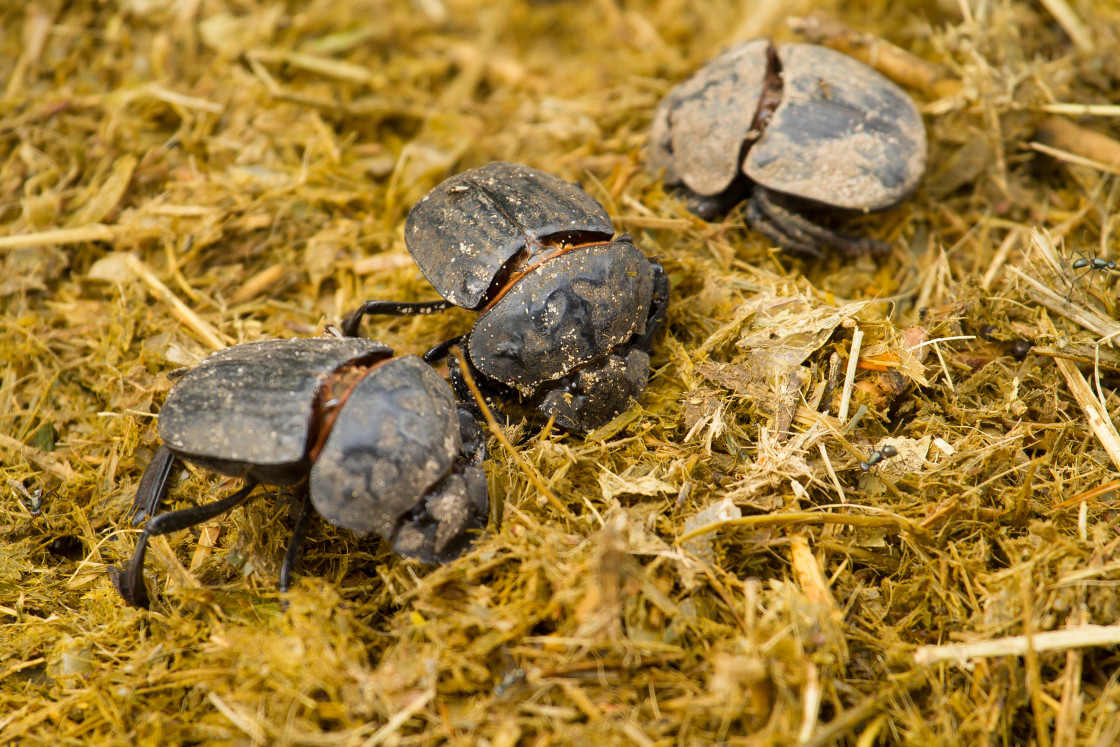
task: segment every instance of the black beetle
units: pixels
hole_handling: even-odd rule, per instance
[[[689,209],[707,221],[724,213],[748,197],[747,216],[753,226],[783,248],[819,255],[818,245],[832,246],[853,253],[886,249],[882,242],[845,236],[811,221],[807,214],[818,210],[865,213],[890,209],[914,192],[925,169],[927,148],[925,127],[916,105],[898,86],[862,63],[831,49],[810,44],[785,44],[775,48],[768,39],[758,39],[733,46],[669,92],[657,107],[652,124],[648,166],[653,173],[663,172],[666,185],[680,188],[689,196]]]
[[[139,484],[133,507],[139,520],[157,510],[177,458],[245,480],[243,488],[213,503],[152,516],[147,523],[128,566],[114,581],[127,603],[147,608],[148,597],[141,573],[149,538],[192,526],[231,510],[245,500],[258,484],[298,486],[305,499],[280,572],[280,589],[286,590],[308,526],[312,505],[328,521],[362,536],[375,532],[390,542],[397,553],[429,563],[443,563],[458,557],[486,523],[489,503],[485,476],[478,464],[485,458],[485,438],[474,417],[456,405],[450,386],[417,356],[393,357],[393,350],[380,342],[354,338],[278,339],[240,344],[211,354],[177,381],[159,414],[159,433],[164,442],[149,463]]]
[[[344,334],[355,335],[363,314],[427,314],[458,306],[482,312],[469,333],[436,346],[424,354],[429,363],[445,355],[452,344],[461,343],[470,372],[491,403],[542,412],[566,430],[579,432],[598,428],[626,409],[648,384],[650,340],[665,319],[670,286],[661,265],[636,248],[627,234],[613,241],[614,226],[602,206],[578,186],[541,171],[518,164],[495,162],[446,179],[411,208],[405,227],[406,246],[426,277],[445,300],[419,303],[367,302],[343,323]],[[455,357],[448,358],[451,381],[462,402],[472,402]]]

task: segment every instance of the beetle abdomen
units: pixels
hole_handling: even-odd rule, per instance
[[[838,208],[871,212],[892,207],[910,195],[918,185],[925,169],[927,147],[925,127],[917,108],[903,90],[877,72],[846,55],[824,47],[806,44],[786,44],[777,49],[782,66],[783,96],[760,140],[751,147],[743,164],[743,172],[754,181],[770,189]]]
[[[443,297],[457,305],[473,309],[481,305],[491,285],[508,261],[532,243],[557,234],[601,234],[608,240],[613,233],[613,225],[603,207],[582,189],[553,175],[518,164],[493,162],[448,178],[412,207],[405,226],[405,240],[409,251],[426,277]]]
[[[176,455],[225,474],[239,476],[252,475],[269,484],[289,484],[303,478],[309,443],[309,425],[317,392],[328,374],[348,363],[391,355],[391,349],[379,342],[356,338],[316,338],[273,340],[241,344],[213,353],[178,380],[159,415],[159,436]]]
[[[672,163],[673,175],[667,174],[667,182],[682,182],[691,190],[702,195],[718,194],[728,188],[739,171],[742,148],[758,110],[766,79],[768,40],[753,40],[732,47],[713,60],[694,76],[680,84],[662,103],[665,112],[655,116],[654,130],[651,136],[654,142],[654,165]],[[671,149],[672,156],[669,160],[660,154]],[[659,137],[661,151],[657,150]]]

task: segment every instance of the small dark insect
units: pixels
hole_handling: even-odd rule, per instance
[[[868,471],[876,465],[885,460],[893,457],[899,454],[895,446],[887,444],[877,450],[872,451],[867,461],[860,462],[859,466],[864,472]]]
[[[806,44],[774,45],[761,38],[733,46],[669,92],[657,107],[652,124],[648,165],[651,172],[663,172],[666,185],[684,192],[690,210],[707,221],[719,217],[746,198],[748,219],[754,228],[785,249],[819,256],[821,245],[851,253],[887,250],[882,242],[843,235],[819,223],[814,217],[875,212],[895,207],[915,190],[925,170],[927,151],[926,130],[916,105],[898,86],[862,63],[828,48]]]
[[[637,249],[628,234],[613,240],[614,226],[603,207],[579,187],[546,173],[517,164],[496,162],[448,178],[412,207],[405,226],[406,246],[421,270],[444,300],[415,303],[368,301],[343,323],[343,333],[354,336],[365,314],[414,315],[436,313],[455,305],[482,312],[469,333],[432,347],[423,357],[429,363],[445,357],[452,345],[461,345],[470,373],[488,400],[490,408],[508,417],[555,417],[556,425],[576,433],[600,427],[628,408],[648,385],[651,341],[663,322],[668,305],[669,282],[660,264]],[[460,401],[475,406],[454,355],[448,359],[450,380]]]
[[[1020,338],[1015,340],[1011,346],[1010,353],[1016,360],[1021,362],[1026,359],[1034,345],[1032,341]]]
[[[162,443],[141,478],[133,505],[138,521],[150,515],[129,565],[113,579],[125,602],[143,608],[150,604],[142,573],[148,538],[195,526],[245,502],[258,484],[295,486],[303,504],[280,571],[280,590],[286,590],[308,528],[312,506],[329,522],[363,536],[376,533],[390,542],[396,553],[428,563],[445,563],[459,556],[486,524],[489,503],[485,476],[478,464],[485,458],[485,438],[475,419],[456,405],[450,386],[416,355],[394,358],[392,350],[380,342],[354,338],[281,339],[241,344],[213,353],[179,379],[158,416]],[[239,490],[216,502],[156,515],[174,464],[179,458],[245,481]]]
[[[1076,250],[1073,251],[1080,257],[1072,262],[1071,267],[1074,271],[1084,269],[1086,270],[1071,281],[1069,293],[1067,295],[1067,303],[1070,299],[1075,285],[1083,278],[1087,275],[1089,276],[1089,284],[1092,285],[1094,275],[1098,272],[1108,272],[1116,269],[1117,265],[1116,260],[1106,260],[1095,256],[1089,257]]]

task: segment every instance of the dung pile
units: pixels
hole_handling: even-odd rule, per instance
[[[1092,1],[831,3],[796,0],[600,2],[128,0],[112,3],[39,1],[0,9],[0,361],[0,489],[0,736],[17,743],[518,744],[1113,744],[1120,738],[1116,646],[1120,639],[1117,389],[1120,373],[1115,271],[1080,277],[1073,260],[1118,258],[1120,6]],[[433,570],[317,521],[294,590],[281,599],[275,580],[296,513],[291,495],[275,490],[219,521],[153,541],[147,580],[157,598],[150,613],[123,606],[107,574],[130,557],[137,532],[125,515],[157,440],[155,419],[176,370],[234,342],[317,334],[368,297],[420,302],[436,296],[405,251],[401,228],[410,205],[448,175],[495,160],[517,161],[581,183],[671,276],[674,298],[641,405],[583,439],[553,431],[505,433],[517,452],[492,439],[486,468],[495,518],[486,537],[461,559]],[[850,230],[890,243],[888,256],[811,259],[780,253],[736,211],[717,223],[699,221],[642,166],[656,102],[726,44],[765,35],[826,44],[872,63],[917,99],[930,135],[930,170],[915,197],[889,212],[857,218]],[[418,352],[468,329],[471,313],[455,310],[435,316],[368,320],[362,331],[402,352]],[[175,506],[211,501],[238,483],[186,466],[172,480]],[[865,470],[859,464],[888,444],[898,453]]]

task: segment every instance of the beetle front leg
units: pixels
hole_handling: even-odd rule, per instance
[[[482,411],[461,370],[458,356],[452,355],[447,357],[448,377],[459,406],[465,408],[478,420],[484,420]],[[499,424],[505,427],[512,425],[512,419],[501,408],[498,398],[500,394],[494,391],[487,383],[484,377],[473,364],[464,346],[463,355],[468,367],[468,372],[478,388],[487,407],[492,413]]]
[[[356,337],[359,325],[365,315],[380,315],[407,316],[426,315],[441,312],[453,306],[449,301],[441,300],[440,301],[418,302],[367,301],[344,320],[341,326],[342,334],[347,337]]]
[[[628,347],[651,352],[652,339],[662,327],[667,314],[670,300],[671,290],[669,279],[661,263],[654,259],[649,259],[653,276],[653,291],[644,331],[640,336],[634,337]]]
[[[451,348],[464,345],[469,336],[469,332],[461,335],[454,337],[437,344],[431,348],[422,355],[422,359],[430,365],[449,356]]]
[[[756,187],[748,203],[748,219],[754,227],[783,248],[810,254],[818,257],[822,256],[818,247],[823,245],[839,249],[851,256],[871,253],[880,254],[888,252],[890,248],[885,242],[872,239],[852,237],[816,224],[800,213],[777,202],[766,188]]]
[[[231,510],[245,501],[258,483],[250,479],[241,489],[221,500],[208,504],[183,509],[155,516],[150,519],[141,534],[135,551],[127,567],[113,578],[114,585],[125,601],[132,606],[146,608],[151,604],[143,579],[142,572],[149,537],[159,536],[197,525]]]

